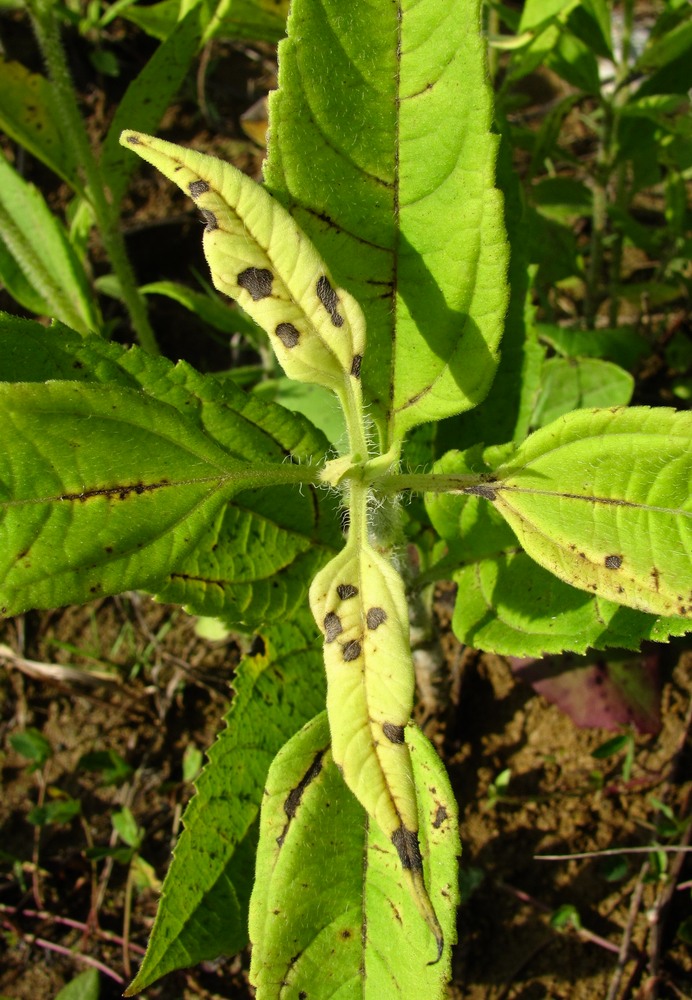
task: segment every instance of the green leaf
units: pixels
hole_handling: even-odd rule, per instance
[[[539,388],[530,422],[532,428],[542,427],[568,412],[583,408],[628,405],[634,390],[634,379],[630,374],[611,362],[591,358],[577,359],[551,358],[543,363]]]
[[[498,160],[498,184],[503,194],[505,223],[511,251],[507,276],[510,294],[503,334],[501,357],[490,396],[475,408],[461,415],[459,419],[448,421],[446,426],[436,428],[437,449],[444,450],[448,447],[465,448],[479,442],[490,444],[523,439],[528,432],[534,392],[537,388],[544,349],[538,345],[530,313],[528,253],[524,235],[526,223],[524,201],[518,177],[511,160],[511,148],[507,135],[503,134]]]
[[[624,327],[608,329],[590,330],[569,329],[552,324],[536,324],[536,330],[540,339],[562,355],[571,358],[589,357],[606,359],[628,370],[634,369],[639,361],[648,354],[650,347],[646,340],[636,332],[634,328]]]
[[[100,322],[87,277],[62,225],[52,214],[38,189],[24,181],[4,158],[0,155],[0,276],[10,292],[25,307],[40,314],[56,317],[81,333],[99,330]]]
[[[28,822],[38,826],[53,824],[59,825],[68,824],[81,812],[81,801],[70,798],[53,801],[41,806],[37,806],[30,810],[27,816]]]
[[[133,814],[129,808],[126,807],[121,810],[112,814],[111,819],[113,827],[125,844],[136,850],[140,848],[145,832],[139,827]]]
[[[197,4],[206,10],[207,29],[206,40],[214,37],[262,40],[276,43],[284,34],[288,0],[222,0],[218,3]],[[181,7],[180,0],[162,0],[149,6],[135,5],[122,12],[122,16],[136,24],[153,37],[164,40],[174,31]]]
[[[269,188],[287,207],[329,263],[337,281],[357,298],[366,315],[369,347],[362,366],[365,399],[387,445],[399,440],[407,429],[419,423],[455,414],[474,406],[486,395],[497,364],[497,351],[507,299],[506,283],[507,249],[503,228],[501,198],[493,183],[498,138],[490,133],[492,112],[477,0],[408,0],[395,4],[351,4],[345,16],[342,0],[313,3],[293,2],[286,41],[280,44],[279,90],[270,96],[270,147],[265,172]]]
[[[332,997],[398,1000],[442,997],[448,977],[451,949],[455,936],[455,911],[458,895],[456,806],[444,769],[429,743],[412,724],[405,733],[410,746],[419,798],[423,861],[434,904],[444,929],[445,945],[442,960],[436,963],[433,941],[406,887],[396,850],[364,813],[344,783],[330,755],[328,722],[323,714],[312,721],[284,747],[271,766],[263,805],[256,882],[250,908],[250,935],[253,942],[251,981],[256,985],[258,1000],[276,1000],[283,995],[323,1000]]]
[[[637,649],[644,639],[665,642],[671,636],[682,636],[691,628],[688,620],[678,617],[659,617],[619,605],[564,583],[547,570],[536,565],[526,553],[511,550],[469,562],[451,574],[458,587],[452,623],[453,631],[460,641],[472,647],[509,656],[538,656],[565,651],[584,653],[588,648],[603,649],[614,647]]]
[[[200,47],[206,19],[203,15],[204,5],[197,3],[176,25],[128,87],[118,105],[102,148],[100,165],[115,204],[120,202],[136,163],[119,144],[121,131],[127,126],[144,131],[154,130],[183,82]]]
[[[247,942],[247,915],[253,876],[259,811],[269,765],[281,746],[324,705],[325,686],[322,659],[312,619],[306,611],[294,622],[263,629],[255,643],[259,651],[243,658],[234,678],[235,695],[225,720],[226,726],[209,752],[209,762],[196,782],[196,794],[184,812],[184,830],[174,852],[145,959],[127,994],[135,994],[169,971],[239,951]]]
[[[0,450],[0,614],[10,616],[31,607],[54,607],[132,588],[154,586],[176,562],[185,557],[208,522],[235,493],[259,481],[249,465],[233,457],[174,408],[134,390],[72,382],[55,382],[44,384],[0,384],[0,411],[4,430]]]
[[[104,786],[118,786],[122,784],[132,776],[134,770],[114,748],[102,751],[96,751],[82,755],[77,766],[85,770],[93,772],[101,772]]]
[[[81,191],[78,168],[72,145],[64,140],[59,127],[60,117],[56,109],[53,85],[43,75],[29,72],[21,63],[0,58],[0,91],[2,98],[0,105],[0,129],[61,177],[76,191]]]
[[[228,506],[221,500],[214,514],[200,520],[188,554],[174,563],[172,558],[156,586],[159,598],[186,604],[196,614],[220,616],[230,623],[252,625],[293,614],[305,599],[310,578],[341,543],[334,498],[320,495],[311,487],[302,492],[277,486],[274,492],[246,491]],[[175,365],[135,348],[129,349],[94,338],[81,339],[62,326],[49,331],[30,321],[7,319],[0,323],[0,377],[25,382],[60,377],[143,391],[163,404],[175,407],[183,421],[191,421],[198,432],[208,434],[248,467],[272,465],[288,474],[287,454],[295,464],[319,461],[327,446],[327,441],[304,420],[272,403],[255,399],[226,382],[223,387],[211,376],[203,376],[184,364]]]
[[[692,22],[688,17],[672,29],[658,36],[652,36],[647,46],[634,67],[634,72],[642,72],[663,67],[682,57],[689,57],[692,46]]]
[[[51,745],[41,732],[33,728],[29,728],[21,732],[12,734],[8,737],[10,744],[16,752],[33,762],[35,770],[40,767],[52,756],[52,749]]]
[[[334,390],[341,397],[355,393],[365,344],[365,328],[360,306],[344,289],[335,289],[323,261],[282,206],[261,187],[229,163],[155,138],[130,131],[124,132],[120,140],[153,165],[194,199],[207,222],[202,243],[216,288],[239,301],[240,306],[267,331],[274,351],[288,376],[298,381],[316,383]]]
[[[653,614],[692,616],[690,561],[692,553],[692,413],[637,407],[628,409],[582,410],[569,414],[531,435],[508,462],[496,469],[496,481],[478,489],[511,525],[526,553],[565,581],[609,599]]]
[[[56,996],[54,1000],[99,1000],[100,993],[99,976],[97,970],[92,968],[87,970],[76,977],[72,981],[62,988]]]

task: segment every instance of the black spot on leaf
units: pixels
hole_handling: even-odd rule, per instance
[[[399,856],[403,868],[415,872],[422,872],[423,868],[423,864],[418,839],[416,832],[408,830],[403,824],[392,835],[391,840]]]
[[[403,744],[405,741],[405,731],[403,726],[387,722],[382,725],[384,736],[393,744]]]
[[[191,182],[188,186],[189,193],[194,198],[198,197],[209,190],[209,184],[203,180],[196,180]]]
[[[351,640],[342,647],[342,654],[344,661],[349,662],[357,659],[361,653],[361,643],[357,640]]]
[[[432,824],[435,829],[439,828],[448,816],[447,810],[443,805],[439,804],[437,807],[436,814]]]
[[[338,595],[341,600],[350,599],[358,594],[358,588],[351,584],[339,584],[336,589]]]
[[[362,360],[362,355],[355,354],[353,358],[350,374],[355,378],[359,378],[360,376]]]
[[[496,499],[497,492],[495,488],[488,484],[483,483],[468,487],[463,491],[469,495],[475,495],[480,496],[491,501],[495,501]]]
[[[323,625],[327,643],[333,642],[343,631],[343,627],[339,616],[334,612],[329,612],[324,619]]]
[[[316,755],[312,763],[300,781],[289,793],[284,803],[284,810],[287,820],[282,832],[277,839],[277,843],[281,847],[285,839],[290,823],[294,817],[300,804],[304,792],[307,787],[319,774],[322,769],[322,760],[325,750],[320,750]]]
[[[252,640],[249,651],[249,656],[264,656],[266,652],[266,643],[261,635],[255,635]]]
[[[201,213],[204,218],[206,223],[205,228],[205,232],[210,232],[218,229],[218,222],[214,213],[205,209],[201,209]]]
[[[259,301],[271,295],[272,290],[273,276],[272,271],[266,268],[249,267],[237,275],[237,281],[238,285],[250,293],[254,301]]]
[[[610,555],[605,557],[604,563],[606,568],[616,570],[620,568],[623,560],[622,556],[616,555]]]
[[[279,338],[286,348],[293,348],[298,344],[299,338],[299,332],[291,323],[280,323],[276,328],[275,332],[278,338]]]
[[[366,617],[367,626],[369,630],[375,630],[386,621],[387,615],[383,608],[378,607],[374,607],[368,610]]]
[[[135,135],[128,135],[127,138],[127,142],[134,145],[138,145],[142,143],[141,142],[139,138]]]
[[[319,299],[329,315],[332,323],[335,327],[341,327],[344,322],[343,318],[338,312],[338,298],[335,291],[326,276],[322,276],[317,280],[316,291]]]

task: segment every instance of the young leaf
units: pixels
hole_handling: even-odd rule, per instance
[[[81,333],[99,330],[100,322],[84,269],[59,221],[54,217],[38,189],[24,181],[4,158],[0,157],[0,277],[21,304],[44,315],[56,317]]]
[[[204,247],[215,287],[234,298],[267,332],[280,362],[290,378],[320,384],[341,393],[358,378],[365,345],[365,326],[359,305],[342,289],[335,288],[323,261],[288,213],[265,190],[227,162],[128,130],[120,139],[192,197],[205,218]]]
[[[280,44],[279,88],[270,99],[270,148],[265,173],[269,187],[287,207],[330,264],[337,280],[361,302],[368,323],[368,350],[362,367],[366,399],[388,447],[415,424],[455,414],[474,406],[485,396],[494,373],[507,297],[505,277],[507,258],[500,196],[494,185],[494,164],[498,138],[491,134],[491,103],[477,0],[407,0],[394,4],[350,4],[346,16],[342,0],[296,1],[291,6],[287,40]]]
[[[613,601],[656,614],[692,617],[690,560],[692,555],[692,414],[663,408],[634,407],[629,409],[583,410],[568,414],[529,437],[508,462],[496,469],[494,480],[478,488],[478,494],[491,501],[511,526],[526,552],[560,579]]]
[[[284,747],[270,768],[262,810],[257,876],[250,907],[250,934],[253,944],[251,979],[257,988],[258,1000],[274,1000],[286,996],[325,1000],[335,997],[358,997],[367,1000],[415,1000],[440,997],[444,993],[455,930],[455,909],[458,897],[456,805],[444,769],[435,752],[415,726],[407,725],[406,738],[411,750],[414,780],[421,793],[419,818],[428,884],[445,932],[444,960],[435,963],[429,934],[409,894],[395,849],[346,788],[330,754],[328,722],[323,714],[312,721]]]
[[[306,612],[295,622],[263,629],[255,643],[259,651],[246,655],[237,670],[233,683],[235,694],[222,731],[209,752],[209,761],[196,782],[196,793],[184,813],[184,830],[177,844],[163,888],[163,894],[145,958],[127,994],[132,996],[172,970],[237,952],[247,943],[247,919],[257,838],[257,821],[267,773],[273,757],[293,734],[322,708],[324,701],[324,674],[313,622]]]
[[[440,954],[443,946],[442,932],[425,885],[418,836],[418,805],[405,729],[412,714],[415,682],[408,633],[408,612],[403,583],[395,569],[366,542],[358,542],[352,533],[345,548],[317,575],[310,589],[310,604],[316,620],[325,637],[324,656],[328,682],[327,705],[334,761],[343,771],[345,781],[370,816],[398,851],[405,882],[437,941]]]

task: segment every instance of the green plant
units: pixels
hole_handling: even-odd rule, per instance
[[[7,317],[0,329],[3,421],[0,609],[3,615],[139,588],[235,627],[258,628],[261,641],[239,668],[226,728],[212,748],[171,866],[148,954],[130,992],[181,965],[238,949],[253,940],[252,978],[260,996],[437,996],[448,974],[457,894],[457,825],[454,798],[435,750],[409,721],[415,691],[408,640],[406,539],[419,543],[426,564],[417,585],[452,576],[460,585],[453,626],[463,642],[513,655],[626,645],[685,633],[692,611],[690,588],[692,424],[691,414],[643,407],[576,410],[526,436],[532,409],[525,324],[526,268],[521,256],[519,203],[506,158],[498,159],[505,206],[494,181],[497,148],[475,0],[340,5],[294,0],[271,109],[271,146],[262,189],[226,163],[131,130],[122,142],[191,194],[206,221],[204,243],[214,282],[264,328],[285,372],[319,400],[332,391],[341,405],[346,430],[337,458],[326,436],[306,419],[233,385],[133,349]],[[327,696],[312,622],[303,611],[307,596],[324,641]],[[400,503],[409,492],[425,494],[426,509]],[[338,505],[349,511],[346,543],[339,532]],[[498,372],[498,347],[504,323],[505,355]]]
[[[158,354],[158,345],[148,317],[147,289],[138,287],[120,224],[120,206],[134,165],[119,147],[118,138],[124,125],[153,130],[186,77],[197,53],[219,32],[232,36],[277,39],[288,3],[267,3],[260,0],[179,3],[175,0],[144,8],[130,0],[105,6],[95,0],[86,6],[68,1],[28,0],[22,5],[28,10],[48,73],[46,77],[13,60],[0,57],[0,129],[67,183],[73,197],[66,211],[67,225],[53,214],[40,190],[25,180],[9,160],[0,153],[0,279],[14,299],[29,311],[59,319],[81,334],[111,335],[114,321],[106,321],[95,291],[121,299],[138,342],[148,351]],[[63,24],[73,24],[89,37],[105,38],[115,17],[127,17],[161,40],[160,46],[127,87],[99,150],[93,147],[81,112],[61,36]],[[95,227],[113,272],[95,280],[87,248],[91,227]],[[90,55],[100,71],[112,75],[118,73],[117,62],[107,48],[96,47]],[[155,290],[176,295],[175,287]]]

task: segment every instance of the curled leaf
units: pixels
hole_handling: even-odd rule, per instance
[[[120,142],[138,153],[194,199],[206,222],[203,243],[215,288],[233,298],[267,332],[278,359],[288,376],[297,381],[319,383],[340,393],[346,380],[358,380],[365,343],[365,324],[359,304],[344,290],[336,287],[320,255],[289,214],[267,191],[233,166],[221,160],[141,133],[125,130]]]
[[[443,935],[425,885],[418,835],[418,806],[406,730],[412,712],[415,682],[408,633],[408,610],[402,581],[396,570],[365,541],[348,545],[316,576],[310,591],[311,608],[325,639],[324,656],[328,683],[327,706],[334,761],[342,770],[345,781],[373,820],[396,848],[409,889],[421,913],[437,941],[439,958],[443,947]]]

